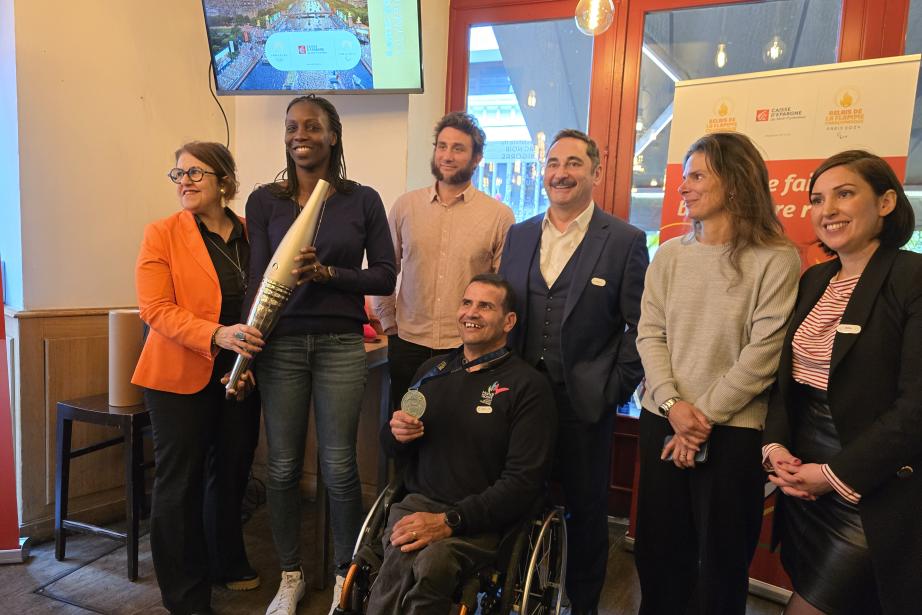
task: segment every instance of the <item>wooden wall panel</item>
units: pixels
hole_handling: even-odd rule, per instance
[[[56,406],[58,401],[94,395],[107,392],[107,378],[108,336],[103,336],[45,339],[45,439],[47,447],[46,462],[46,489],[45,504],[53,506],[55,478]],[[70,475],[70,497],[75,498],[105,490],[119,487],[124,484],[123,446],[115,446],[72,460]],[[119,429],[75,422],[73,426],[72,449],[76,449],[120,435]]]
[[[36,539],[50,537],[53,518],[53,501],[56,401],[107,391],[108,308],[91,309],[18,311],[7,309],[5,313],[8,341],[11,345],[10,358],[11,399],[13,408],[16,458],[21,509],[21,533]],[[73,461],[70,507],[74,517],[93,522],[110,521],[123,514],[124,491],[121,476],[121,446],[98,452]],[[109,431],[82,425],[74,429],[74,447],[88,444],[108,435]]]

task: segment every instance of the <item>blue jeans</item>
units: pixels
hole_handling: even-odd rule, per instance
[[[297,570],[301,563],[300,547],[301,499],[299,484],[302,473],[311,397],[314,401],[321,472],[329,493],[334,544],[334,562],[339,565],[349,562],[363,518],[361,490],[356,461],[356,437],[367,371],[364,347],[361,334],[305,334],[276,337],[269,340],[255,364],[257,382],[262,395],[268,450],[268,479],[267,490],[272,533],[282,570]]]

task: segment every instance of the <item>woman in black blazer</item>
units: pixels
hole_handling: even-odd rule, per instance
[[[913,210],[893,170],[880,157],[858,150],[843,152],[823,161],[810,181],[811,217],[816,235],[834,259],[808,269],[801,279],[794,316],[783,347],[777,386],[771,402],[763,438],[770,479],[781,491],[776,509],[774,540],[781,543],[781,559],[796,589],[786,614],[917,614],[922,612],[922,391],[922,256],[899,249],[908,241],[914,228]]]

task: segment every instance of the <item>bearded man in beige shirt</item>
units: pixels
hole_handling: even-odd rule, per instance
[[[411,379],[422,362],[461,344],[457,326],[456,311],[469,280],[477,274],[497,272],[507,231],[514,222],[512,209],[474,187],[470,180],[483,155],[485,135],[473,116],[458,111],[444,116],[435,126],[431,169],[436,181],[433,185],[406,193],[396,200],[388,215],[400,280],[397,291],[392,296],[371,298],[373,310],[388,336],[388,358],[394,408],[399,408],[401,398],[412,384]]]

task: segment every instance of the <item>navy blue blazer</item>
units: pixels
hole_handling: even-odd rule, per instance
[[[581,420],[593,423],[628,400],[644,375],[636,347],[637,328],[644,278],[649,261],[645,233],[595,207],[579,253],[564,311],[561,338],[565,385],[575,412]],[[509,336],[509,344],[518,354],[523,354],[528,319],[527,310],[529,273],[533,262],[540,258],[540,242],[544,215],[540,214],[510,228],[506,239],[499,272],[513,287],[517,297],[518,323]]]

